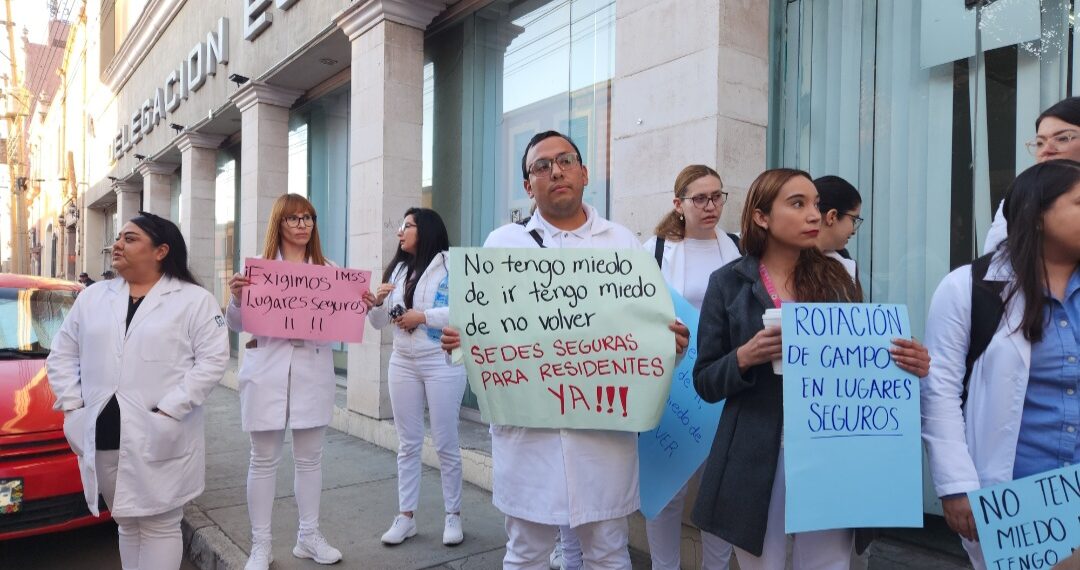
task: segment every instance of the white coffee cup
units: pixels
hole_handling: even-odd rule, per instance
[[[779,308],[770,308],[765,311],[762,318],[763,324],[766,327],[778,327],[782,326],[781,309]],[[778,358],[771,361],[774,373],[778,375],[783,375],[783,362],[782,358]]]

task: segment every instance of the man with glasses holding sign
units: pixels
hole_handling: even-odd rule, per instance
[[[639,508],[637,440],[634,432],[517,427],[504,425],[492,425],[493,504],[506,515],[507,551],[502,565],[506,569],[546,569],[559,525],[571,525],[580,539],[585,566],[591,568],[630,569],[627,516]],[[629,229],[600,217],[595,208],[583,203],[583,193],[589,177],[576,144],[559,132],[549,131],[536,134],[529,142],[521,164],[525,190],[538,206],[533,216],[524,224],[507,224],[491,232],[483,247],[500,248],[587,248],[640,249],[637,239]],[[461,347],[460,331],[447,327],[442,338],[442,348],[448,352]],[[673,322],[670,328],[676,335],[677,353],[683,353],[690,339],[686,326]]]

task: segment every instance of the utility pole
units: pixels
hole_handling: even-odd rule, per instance
[[[22,118],[29,110],[24,108],[24,104],[14,92],[22,89],[19,79],[14,37],[14,27],[10,0],[5,0],[6,16],[5,24],[8,40],[11,81],[7,94],[9,99],[8,112],[6,116],[9,140],[8,163],[11,180],[11,215],[12,219],[11,260],[11,271],[15,273],[29,274],[29,249],[27,243],[25,200],[25,193],[28,187],[27,183],[25,130]],[[11,144],[17,140],[18,149],[18,160],[12,159]],[[19,109],[12,113],[11,108]]]

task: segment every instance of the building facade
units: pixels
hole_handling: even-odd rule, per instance
[[[491,229],[529,214],[516,164],[531,134],[553,128],[573,136],[591,173],[585,200],[645,238],[671,202],[673,178],[687,163],[713,164],[730,194],[720,225],[735,232],[747,186],[766,166],[798,166],[814,175],[839,174],[855,184],[863,194],[865,224],[850,246],[872,301],[906,303],[920,335],[931,293],[942,276],[978,253],[993,211],[1013,175],[1034,162],[1024,147],[1040,109],[1075,91],[1074,6],[1072,0],[770,0],[72,0],[60,92],[31,137],[45,192],[29,206],[43,265],[34,272],[70,277],[83,270],[95,277],[108,267],[107,251],[120,225],[141,209],[174,219],[188,240],[194,272],[223,305],[229,300],[225,279],[260,251],[271,204],[282,192],[304,194],[316,205],[325,253],[338,264],[379,271],[397,247],[396,230],[407,207],[434,207],[447,222],[452,245],[479,245]],[[391,416],[385,373],[392,337],[369,329],[364,343],[339,347],[335,363],[345,379],[344,417],[376,421]]]

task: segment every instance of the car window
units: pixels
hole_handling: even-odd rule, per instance
[[[33,289],[0,288],[0,350],[46,351],[51,348],[53,339],[71,308],[76,294],[71,291],[57,291]]]

